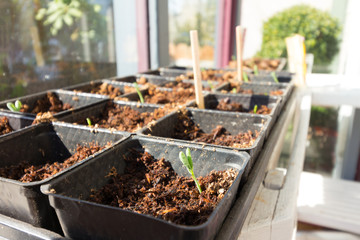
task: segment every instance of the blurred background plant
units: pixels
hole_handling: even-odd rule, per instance
[[[263,37],[261,49],[257,54],[259,56],[269,58],[287,57],[286,45],[284,40],[285,38],[294,34],[299,34],[305,37],[306,52],[314,54],[314,63],[326,64],[330,63],[339,50],[339,36],[341,32],[341,27],[337,19],[331,16],[328,12],[317,9],[307,5],[297,5],[274,15],[263,24]]]

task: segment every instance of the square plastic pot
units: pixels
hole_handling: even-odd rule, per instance
[[[105,83],[115,88],[117,88],[124,94],[119,95],[114,98],[120,98],[125,97],[132,93],[136,92],[135,87],[132,92],[128,93],[124,92],[125,87],[133,87],[133,82],[122,82],[106,80],[97,80],[95,81],[88,82],[86,83],[82,83],[77,85],[71,86],[64,88],[64,90],[73,91],[80,91],[84,93],[90,94],[98,98],[108,99],[111,96],[107,95],[104,95],[95,93],[91,93],[91,89],[95,87],[97,87],[104,83]],[[139,85],[140,89],[143,86]]]
[[[280,107],[281,97],[275,97],[256,95],[231,94],[222,94],[218,93],[214,94],[212,93],[205,96],[204,95],[205,109],[216,111],[220,113],[233,112],[231,111],[226,111],[216,110],[216,107],[222,99],[228,98],[232,104],[232,102],[240,103],[245,111],[240,113],[245,114],[252,114],[251,111],[254,109],[255,105],[259,106],[264,105],[271,109],[270,115],[265,115],[271,117],[271,122],[270,122],[268,131],[266,133],[266,137],[267,137],[280,112]],[[192,103],[191,107],[196,106],[196,103]],[[254,114],[252,115],[260,115],[258,114]]]
[[[17,134],[0,138],[0,167],[5,167],[19,164],[23,162],[35,165],[44,164],[48,162],[52,163],[56,161],[62,162],[73,154],[78,144],[89,143],[93,141],[105,146],[108,141],[114,144],[129,135],[109,133],[111,131],[100,130],[93,132],[86,129],[64,124],[56,123],[43,123],[26,128]],[[37,227],[45,228],[59,233],[60,229],[58,221],[54,211],[50,206],[47,196],[40,192],[40,185],[45,184],[50,182],[64,173],[82,164],[93,157],[89,157],[81,162],[74,165],[44,180],[27,183],[23,183],[19,181],[6,178],[0,177],[0,213],[5,215],[31,224]],[[104,150],[94,155],[101,154]]]
[[[14,102],[19,99],[23,104],[27,104],[29,107],[29,111],[32,111],[36,103],[36,101],[44,97],[49,92],[54,93],[64,104],[67,103],[73,107],[71,109],[63,111],[54,114],[52,115],[56,118],[70,113],[74,110],[89,106],[93,104],[100,103],[98,102],[104,101],[104,98],[99,98],[95,97],[91,94],[81,93],[76,93],[71,91],[59,90],[50,90],[43,92],[37,93],[30,95],[12,99],[0,102],[0,108],[7,112],[12,113],[7,109],[6,102]],[[14,113],[29,116],[35,118],[36,114],[30,113],[18,113]]]
[[[105,152],[103,156],[99,156],[45,185],[41,189],[43,193],[49,195],[50,203],[55,209],[66,237],[74,239],[201,239],[213,239],[220,227],[235,198],[242,174],[250,156],[244,152],[235,152],[222,149],[216,149],[189,144],[168,142],[151,138],[134,136],[122,142],[110,151]],[[180,151],[184,151],[189,146],[194,160],[194,168],[196,176],[205,176],[213,170],[223,170],[232,168],[239,173],[232,185],[206,222],[196,226],[178,225],[161,219],[114,207],[95,203],[84,200],[88,198],[92,189],[98,189],[107,184],[109,179],[104,177],[109,173],[111,168],[115,167],[118,173],[122,173],[126,165],[123,157],[129,153],[127,149],[134,148],[140,152],[147,151],[156,159],[164,158],[170,162],[176,173],[182,176],[190,176],[178,157]]]
[[[269,82],[276,83],[271,75],[270,76],[271,72],[265,71],[259,71],[259,75],[249,74],[249,80],[253,82]],[[292,79],[292,73],[285,71],[275,71],[277,78],[280,83],[290,83]]]
[[[217,91],[223,93],[223,91],[227,91],[229,94],[233,94],[254,95],[263,95],[270,96],[270,92],[272,91],[276,91],[280,90],[284,93],[282,95],[278,95],[282,97],[281,104],[279,105],[282,105],[287,101],[290,96],[293,89],[293,84],[283,83],[258,82],[253,82],[247,83],[243,82],[241,86],[241,89],[246,90],[252,90],[253,94],[235,93],[231,92],[232,88],[230,83],[227,83],[217,88]]]
[[[9,124],[13,130],[13,132],[9,133],[10,134],[12,134],[21,129],[27,127],[31,125],[35,118],[24,116],[18,114],[14,114],[0,111],[0,118],[6,117],[8,119],[9,123]],[[2,137],[8,135],[8,134],[3,134],[5,135],[0,135],[0,137]]]
[[[140,100],[138,95],[137,93],[133,93],[126,96],[126,98],[131,102],[135,102],[140,104]],[[166,104],[159,104],[161,103],[156,104],[150,103],[145,102],[148,106],[161,107],[165,105]],[[189,100],[184,104],[182,104],[186,106],[190,105],[193,105],[195,100],[195,96],[194,94],[194,99],[190,100]],[[170,88],[162,88],[160,86],[157,90],[170,92],[174,90]],[[145,96],[148,95],[148,89],[147,89],[140,90],[145,100]],[[170,102],[170,104],[178,104],[175,102]],[[203,93],[206,95],[206,92]]]
[[[69,115],[67,115],[57,120],[69,123],[77,123],[81,121],[86,120],[86,118],[93,116],[97,118],[101,117],[108,104],[112,103],[113,101],[114,105],[122,106],[127,106],[141,113],[146,112],[152,112],[160,107],[152,105],[146,104],[139,104],[134,102],[114,101],[110,100],[87,108],[76,111]],[[87,127],[87,124],[82,126]],[[143,127],[146,128],[146,126]],[[142,129],[138,130],[139,131]]]

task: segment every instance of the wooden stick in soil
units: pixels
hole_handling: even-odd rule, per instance
[[[242,28],[241,26],[237,26],[236,29],[236,39],[237,57],[237,71],[238,81],[241,82],[243,81],[242,76],[243,74],[242,70],[243,58],[243,43]]]
[[[199,62],[199,50],[198,35],[197,30],[191,30],[190,33],[191,46],[193,63],[194,81],[195,87],[196,101],[198,108],[203,109],[205,108],[204,102],[204,98],[202,92],[201,74]]]

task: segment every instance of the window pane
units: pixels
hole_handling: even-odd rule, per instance
[[[80,0],[76,1],[66,0],[59,1],[41,0],[13,0],[13,1],[0,1],[0,98],[4,99],[23,95],[48,89],[61,87],[77,83],[116,75],[115,51],[112,9],[112,0]]]
[[[189,30],[198,30],[200,49],[200,64],[204,67],[214,67],[215,65],[214,53],[215,41],[216,13],[217,0],[203,0],[195,1],[187,0],[183,1],[169,0],[169,45],[170,63],[182,66],[192,66]]]

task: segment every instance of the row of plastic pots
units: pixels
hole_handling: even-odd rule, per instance
[[[63,102],[71,102],[74,109],[53,115],[61,122],[39,124],[23,128],[31,123],[34,117],[27,114],[18,114],[2,112],[0,116],[7,116],[13,128],[21,130],[0,136],[1,167],[23,162],[38,164],[63,160],[72,154],[78,143],[95,142],[101,144],[112,143],[112,147],[106,149],[45,180],[29,183],[25,183],[0,177],[0,210],[2,214],[60,233],[64,233],[66,238],[112,238],[139,239],[143,238],[158,239],[179,238],[210,239],[214,237],[235,198],[240,182],[244,180],[249,172],[284,103],[291,90],[291,84],[286,87],[288,93],[281,98],[265,96],[209,93],[205,96],[206,108],[212,108],[212,103],[224,98],[231,98],[242,103],[244,107],[250,109],[257,104],[266,104],[273,109],[269,116],[246,113],[238,113],[209,110],[199,110],[194,108],[194,102],[188,103],[187,115],[205,132],[209,132],[218,125],[222,125],[232,134],[247,131],[260,132],[254,143],[250,148],[234,148],[208,144],[194,143],[188,141],[170,138],[178,120],[180,112],[175,111],[159,119],[149,127],[145,127],[132,134],[125,132],[107,130],[99,128],[95,130],[91,127],[71,124],[91,115],[97,116],[112,101],[116,105],[127,106],[142,111],[152,111],[162,105],[140,104],[136,102],[113,101],[103,96],[69,91],[53,90]],[[222,170],[230,167],[239,172],[236,180],[206,222],[197,226],[189,226],[179,225],[159,219],[121,209],[85,201],[92,189],[102,187],[107,181],[105,177],[114,166],[119,172],[125,167],[124,158],[129,148],[144,149],[157,159],[164,157],[180,175],[187,175],[178,158],[178,154],[187,147],[191,149],[198,176],[206,175],[212,170]],[[19,99],[30,105],[45,92],[41,93]],[[66,89],[77,89],[75,85]],[[137,95],[131,95],[135,101]],[[0,105],[1,109],[6,101]]]

